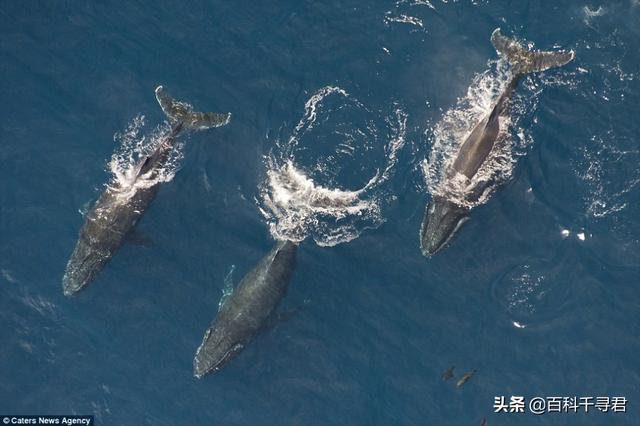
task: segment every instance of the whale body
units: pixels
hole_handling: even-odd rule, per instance
[[[208,373],[218,371],[239,353],[264,326],[266,321],[275,311],[277,306],[286,293],[291,276],[295,265],[297,244],[289,241],[280,241],[241,281],[233,292],[225,301],[212,324],[206,332],[201,345],[197,350],[193,364],[195,377],[200,378]]]
[[[491,41],[496,50],[507,58],[511,67],[511,78],[488,115],[478,122],[462,144],[449,168],[445,172],[445,187],[449,183],[453,184],[453,179],[465,179],[470,182],[486,160],[492,150],[500,132],[499,118],[508,112],[509,102],[521,78],[528,73],[537,72],[564,65],[574,59],[574,51],[530,51],[515,40],[502,35],[499,28],[492,33]],[[425,256],[431,256],[445,246],[469,217],[470,208],[453,197],[435,195],[427,206],[420,232],[420,242],[422,251]],[[482,187],[468,187],[464,197],[472,203],[486,189]]]
[[[176,101],[168,95],[161,85],[155,89],[156,97],[162,109],[167,116],[172,128],[161,140],[154,152],[142,159],[136,167],[137,172],[133,181],[124,186],[116,181],[109,185],[86,215],[77,243],[69,260],[62,280],[64,294],[68,296],[75,294],[93,280],[123,243],[126,237],[146,211],[159,190],[160,182],[157,178],[159,173],[169,160],[178,136],[184,130],[199,130],[226,125],[230,120],[230,114],[207,113],[195,112],[187,104]]]

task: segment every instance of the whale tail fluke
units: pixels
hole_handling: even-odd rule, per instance
[[[156,98],[162,109],[172,124],[180,123],[185,127],[190,129],[201,130],[223,126],[229,123],[231,117],[230,113],[197,112],[188,104],[174,100],[164,89],[160,84],[155,90]]]
[[[492,34],[491,41],[496,50],[501,54],[506,56],[509,62],[512,66],[515,74],[525,74],[533,72],[537,72],[564,65],[574,59],[575,55],[574,51],[532,51],[523,46],[515,40],[502,35],[498,27]]]

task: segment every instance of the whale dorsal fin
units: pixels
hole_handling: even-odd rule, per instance
[[[574,59],[575,54],[572,50],[568,51],[532,51],[523,46],[514,39],[506,37],[502,35],[498,27],[492,34],[491,41],[496,50],[501,54],[506,56],[509,62],[512,66],[515,74],[523,74],[542,71],[555,67],[564,65]]]
[[[180,123],[187,128],[201,130],[223,126],[229,123],[231,117],[230,113],[197,112],[189,104],[175,100],[164,90],[163,86],[158,86],[155,91],[157,100],[163,111],[167,116],[172,124]]]

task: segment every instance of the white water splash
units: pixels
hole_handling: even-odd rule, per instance
[[[129,199],[138,189],[147,188],[159,183],[171,181],[179,169],[183,155],[182,150],[183,142],[177,140],[167,162],[160,169],[154,169],[153,176],[138,176],[138,172],[145,159],[155,151],[166,139],[171,131],[170,125],[166,122],[156,127],[149,135],[144,135],[145,118],[142,114],[132,120],[124,131],[114,135],[114,140],[119,146],[108,163],[108,167],[113,177],[107,188],[116,193],[123,201]]]
[[[385,24],[396,23],[401,23],[413,25],[424,29],[424,25],[421,19],[416,17],[403,14],[396,16],[385,16]]]
[[[508,311],[513,314],[517,313],[521,316],[529,316],[535,313],[537,300],[541,298],[546,292],[541,288],[545,280],[544,276],[532,270],[531,265],[523,265],[509,274],[506,284],[509,290],[506,301]]]
[[[359,199],[364,190],[348,191],[325,188],[316,184],[302,172],[294,167],[293,162],[288,162],[282,169],[274,165],[268,172],[268,179],[263,191],[261,212],[268,221],[271,233],[277,239],[284,239],[300,242],[310,234],[320,246],[331,246],[350,241],[359,235],[360,230],[357,224],[363,222],[361,228],[375,227],[382,223],[379,207],[375,199]]]
[[[620,137],[616,139],[614,132],[609,130],[606,138],[593,136],[591,145],[580,148],[585,159],[586,169],[577,171],[578,175],[589,187],[589,192],[585,199],[586,211],[589,216],[599,219],[619,212],[627,207],[628,194],[640,186],[640,173],[636,166],[640,160],[640,149],[622,149],[614,144],[623,144],[628,139]]]
[[[310,236],[320,246],[331,246],[350,241],[358,237],[363,230],[377,227],[383,222],[382,205],[391,198],[386,196],[384,187],[393,172],[399,150],[404,146],[406,129],[406,114],[396,105],[393,113],[381,120],[360,102],[338,87],[328,86],[316,91],[305,104],[305,113],[289,138],[276,143],[276,149],[265,157],[267,176],[261,187],[258,207],[267,221],[273,238],[299,242]],[[349,186],[356,186],[355,190],[342,189]],[[380,128],[380,121],[384,121],[383,132]]]
[[[637,134],[634,130],[633,122],[619,112],[619,107],[624,106],[633,111],[637,103],[638,83],[638,73],[631,70],[625,59],[635,46],[631,46],[618,34],[617,30],[611,31],[606,27],[600,30],[602,37],[596,42],[579,46],[599,59],[591,65],[591,79],[581,87],[581,93],[585,98],[585,102],[597,103],[599,111],[607,118],[592,125],[587,123],[586,127],[591,135],[589,139],[575,145],[577,151],[574,166],[575,173],[587,186],[584,196],[585,210],[587,217],[599,220],[607,218],[612,220],[612,229],[627,235],[635,222],[630,220],[628,205],[633,205],[634,195],[640,187],[640,170],[637,166],[640,161],[640,152],[637,141]]]
[[[411,2],[410,5],[425,6],[433,10],[436,10],[435,6],[428,0],[415,0]]]

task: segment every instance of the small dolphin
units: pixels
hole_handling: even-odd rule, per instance
[[[171,124],[171,130],[158,145],[157,149],[138,164],[134,182],[125,188],[116,182],[108,186],[88,213],[79,234],[79,238],[66,268],[63,280],[64,295],[71,296],[93,280],[122,244],[125,238],[145,212],[157,194],[160,184],[159,180],[154,181],[169,159],[178,135],[184,130],[199,130],[223,126],[230,122],[230,114],[206,113],[192,111],[188,105],[174,100],[165,91],[161,85],[155,89],[156,98]]]
[[[201,378],[207,373],[217,371],[237,355],[263,327],[267,320],[274,312],[281,299],[285,296],[295,264],[297,244],[289,241],[282,241],[277,243],[273,250],[260,261],[255,268],[244,277],[237,287],[224,303],[210,327],[206,332],[202,342],[196,353],[193,364],[195,378]]]
[[[452,366],[443,372],[441,376],[443,381],[446,381],[454,376],[454,370],[455,366]]]
[[[565,51],[549,52],[528,50],[516,41],[502,35],[497,28],[491,35],[491,42],[499,53],[506,56],[511,66],[512,74],[510,81],[490,112],[477,124],[461,146],[452,164],[445,174],[447,180],[452,180],[459,176],[471,180],[488,157],[500,132],[499,117],[507,113],[509,101],[521,78],[528,73],[537,72],[564,65],[574,58],[574,51]],[[421,247],[424,256],[431,256],[444,247],[468,218],[470,209],[451,199],[441,196],[434,196],[426,210],[420,233]],[[471,201],[486,188],[468,188],[467,198]]]
[[[456,383],[456,387],[460,387],[464,385],[469,379],[471,379],[476,372],[477,370],[475,369],[463,375],[460,380]]]

